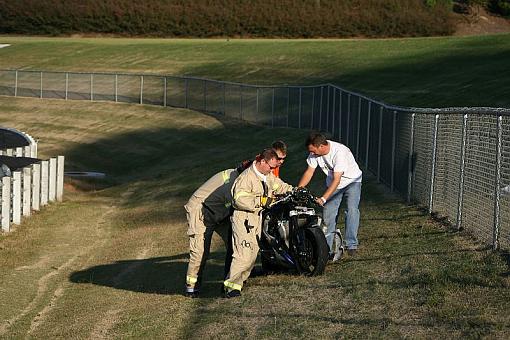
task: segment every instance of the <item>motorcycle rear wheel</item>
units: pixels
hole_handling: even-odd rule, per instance
[[[325,268],[329,257],[329,249],[324,234],[321,229],[314,227],[306,228],[304,234],[303,254],[299,254],[296,257],[296,265],[300,274],[307,276],[315,276],[323,274]]]

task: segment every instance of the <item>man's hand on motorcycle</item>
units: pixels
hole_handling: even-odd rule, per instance
[[[315,199],[315,203],[316,203],[321,206],[324,206],[325,202],[323,201],[322,197],[316,197]]]
[[[261,196],[260,201],[261,206],[266,208],[270,206],[274,198],[266,196]]]

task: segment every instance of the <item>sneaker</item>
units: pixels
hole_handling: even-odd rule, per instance
[[[344,253],[342,249],[341,251],[339,251],[333,254],[333,256],[331,260],[332,262],[336,262],[342,259]]]
[[[357,251],[357,249],[348,249],[347,252],[350,257],[354,257],[356,255]]]
[[[231,298],[240,297],[241,295],[241,291],[237,290],[232,290],[230,291],[225,293],[225,298]]]

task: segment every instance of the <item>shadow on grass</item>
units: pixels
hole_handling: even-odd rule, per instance
[[[91,284],[129,291],[144,293],[168,295],[182,295],[184,290],[184,279],[186,274],[187,266],[188,253],[183,253],[178,255],[165,257],[157,257],[144,259],[122,260],[107,264],[99,265],[82,270],[74,272],[70,275],[69,280],[74,283],[81,284]],[[223,266],[215,263],[224,261],[225,256],[225,252],[216,252],[211,254],[210,258],[206,266],[202,288],[201,296],[206,297],[216,297],[221,295],[220,287],[222,286]]]
[[[107,179],[94,185],[90,183],[82,183],[82,188],[110,188],[126,184],[137,183],[141,185],[130,186],[129,195],[123,196],[125,205],[160,202],[177,199],[183,202],[191,195],[193,191],[215,173],[228,168],[234,168],[244,159],[252,158],[275,139],[284,139],[291,145],[298,140],[300,148],[306,132],[292,129],[272,129],[214,116],[212,117],[221,124],[208,128],[208,119],[197,118],[196,113],[189,112],[196,123],[180,127],[178,122],[152,129],[141,129],[114,135],[85,144],[80,144],[65,152],[68,171],[99,171],[107,174]],[[298,160],[304,168],[304,159],[301,153],[295,153],[289,157],[289,162]],[[301,166],[299,170],[285,169],[293,181],[297,181],[298,172],[302,171]]]

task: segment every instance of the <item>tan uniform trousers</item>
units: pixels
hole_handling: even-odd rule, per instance
[[[186,279],[186,283],[188,287],[198,289],[200,285],[203,272],[207,260],[209,256],[212,237],[215,231],[223,240],[227,249],[227,256],[228,254],[229,232],[230,224],[228,220],[218,224],[207,223],[204,219],[202,209],[197,208],[187,213],[188,221],[190,225],[190,230],[194,230],[194,234],[189,234],[190,256]]]
[[[255,264],[259,249],[257,238],[261,237],[261,219],[258,212],[253,213],[242,211],[235,211],[232,217],[233,254],[232,263],[230,267],[230,271],[224,283],[225,288],[229,291],[232,290],[241,290],[244,283],[248,278]]]

